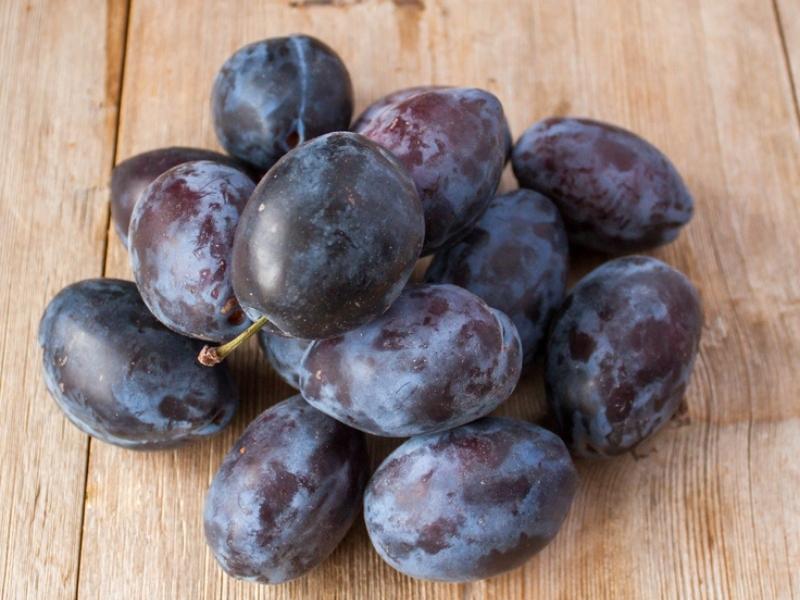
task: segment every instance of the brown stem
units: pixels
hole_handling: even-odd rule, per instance
[[[249,327],[235,338],[217,347],[207,345],[202,348],[197,358],[200,364],[209,367],[215,366],[221,362],[239,346],[246,341],[268,323],[267,317],[261,317],[250,325]]]

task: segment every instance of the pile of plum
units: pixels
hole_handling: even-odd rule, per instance
[[[514,144],[501,104],[490,92],[473,88],[421,87],[398,91],[372,104],[352,125],[353,95],[348,71],[334,51],[313,37],[294,35],[250,44],[229,57],[214,81],[211,103],[216,134],[228,154],[176,146],[136,155],[115,167],[111,185],[113,220],[129,254],[136,283],[112,279],[84,280],[62,289],[46,308],[39,330],[47,388],[68,418],[81,430],[105,442],[139,450],[171,447],[218,432],[230,422],[238,404],[236,387],[222,359],[256,331],[268,362],[299,394],[270,407],[251,423],[222,462],[207,494],[204,517],[207,543],[226,572],[243,579],[276,584],[304,574],[329,556],[362,510],[373,547],[388,564],[413,577],[460,582],[493,576],[523,563],[556,536],[579,485],[571,457],[607,457],[627,452],[664,425],[679,408],[695,361],[703,319],[697,291],[682,273],[651,257],[616,257],[587,275],[565,296],[569,244],[617,255],[668,243],[692,217],[693,200],[671,161],[649,143],[624,129],[585,119],[551,118],[535,123]],[[487,416],[513,393],[524,365],[544,355],[546,392],[558,432],[519,420]],[[369,473],[364,434],[409,438]],[[495,196],[508,158],[522,188]],[[433,255],[423,282],[409,282],[421,256]]]

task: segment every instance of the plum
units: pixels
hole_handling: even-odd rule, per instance
[[[297,395],[268,409],[252,422],[226,456],[213,479],[206,498],[204,520],[206,540],[223,569],[234,577],[264,583],[280,583],[302,575],[324,560],[344,537],[359,512],[363,490],[368,476],[368,465],[363,434],[347,427],[311,407]]]
[[[91,279],[75,283],[61,290],[49,303],[39,326],[39,343],[42,348],[45,382],[49,391],[67,417],[81,430],[104,442],[135,449],[152,449],[176,446],[193,439],[214,434],[226,426],[235,413],[238,403],[237,394],[227,370],[208,370],[196,364],[195,357],[202,343],[175,334],[156,320],[146,307],[133,283],[114,279]]]
[[[536,425],[509,418],[486,418],[448,431],[411,438],[389,455],[372,476],[364,496],[364,515],[370,539],[378,554],[394,568],[413,577],[445,581],[459,582],[491,577],[521,565],[550,542],[560,529],[572,502],[577,486],[577,475],[566,447],[556,435]]]
[[[694,201],[679,173],[666,156],[649,143],[633,133],[612,125],[586,119],[564,118],[549,118],[534,125],[523,133],[513,149],[512,162],[514,172],[521,186],[533,189],[552,199],[560,209],[571,243],[608,253],[623,253],[665,244],[675,239],[681,228],[692,218]]]
[[[701,305],[697,291],[684,275],[660,261],[645,256],[631,256],[607,262],[587,275],[572,290],[555,318],[547,344],[546,383],[548,400],[561,426],[563,434],[573,453],[579,456],[613,456],[628,451],[663,426],[678,409],[689,381],[697,353],[703,321]]]

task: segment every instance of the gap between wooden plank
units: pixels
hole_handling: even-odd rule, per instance
[[[128,41],[129,35],[132,0],[126,0],[124,11],[124,31],[122,41],[122,48],[119,73],[117,83],[117,96],[114,134],[112,144],[110,174],[117,162],[118,145],[121,116],[121,109]],[[85,529],[86,505],[89,469],[92,441],[92,436],[88,436],[84,466],[84,481],[83,498],[79,528],[78,552],[74,596],[75,600],[79,598],[83,549],[83,541]],[[109,202],[106,218],[101,267],[101,277],[106,277],[106,272],[109,244],[109,229],[111,222],[111,211]]]
[[[800,101],[798,100],[797,83],[794,78],[789,50],[783,23],[782,24],[780,9],[776,0],[772,0],[774,13],[783,55],[789,81],[792,99],[795,111],[796,123],[800,128]]]

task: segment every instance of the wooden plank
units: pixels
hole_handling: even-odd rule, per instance
[[[204,491],[225,450],[256,412],[292,393],[265,368],[253,345],[233,361],[245,403],[236,423],[217,439],[165,454],[136,454],[93,443],[89,465],[80,597],[219,598],[453,598],[602,597],[773,598],[799,596],[800,533],[797,466],[800,378],[793,363],[800,352],[800,282],[791,275],[800,261],[800,140],[773,8],[768,2],[693,0],[559,2],[550,0],[504,2],[501,8],[476,0],[273,2],[224,4],[198,1],[136,0],[133,5],[121,116],[119,158],[168,143],[217,147],[210,125],[208,93],[216,68],[240,44],[300,30],[323,38],[341,53],[353,76],[359,107],[393,88],[428,82],[478,85],[495,91],[504,102],[516,135],[536,119],[552,114],[581,114],[611,120],[640,132],[670,154],[698,198],[697,216],[677,243],[654,253],[687,272],[701,287],[707,324],[685,416],[645,448],[639,460],[629,457],[603,464],[580,464],[584,484],[565,528],[552,546],[523,568],[492,581],[460,586],[416,582],[395,573],[378,560],[359,524],[329,561],[302,580],[274,588],[236,582],[220,572],[203,543],[201,514]],[[541,375],[534,368],[501,412],[533,419],[542,417]],[[124,252],[115,237],[109,245],[108,275],[130,276]],[[597,263],[596,256],[576,256],[576,273]],[[374,463],[394,444],[372,441]]]
[[[88,438],[67,422],[45,390],[41,375],[41,356],[36,339],[38,321],[47,302],[62,287],[72,281],[101,274],[107,223],[107,183],[112,161],[126,5],[122,2],[97,3],[85,0],[63,3],[41,1],[0,3],[0,71],[4,83],[0,88],[0,240],[0,263],[4,279],[0,292],[0,453],[3,457],[0,479],[0,598],[74,598],[77,577]]]
[[[794,98],[798,119],[800,121],[800,3],[793,0],[774,0],[776,13],[780,28],[787,58],[788,66],[794,88]]]

